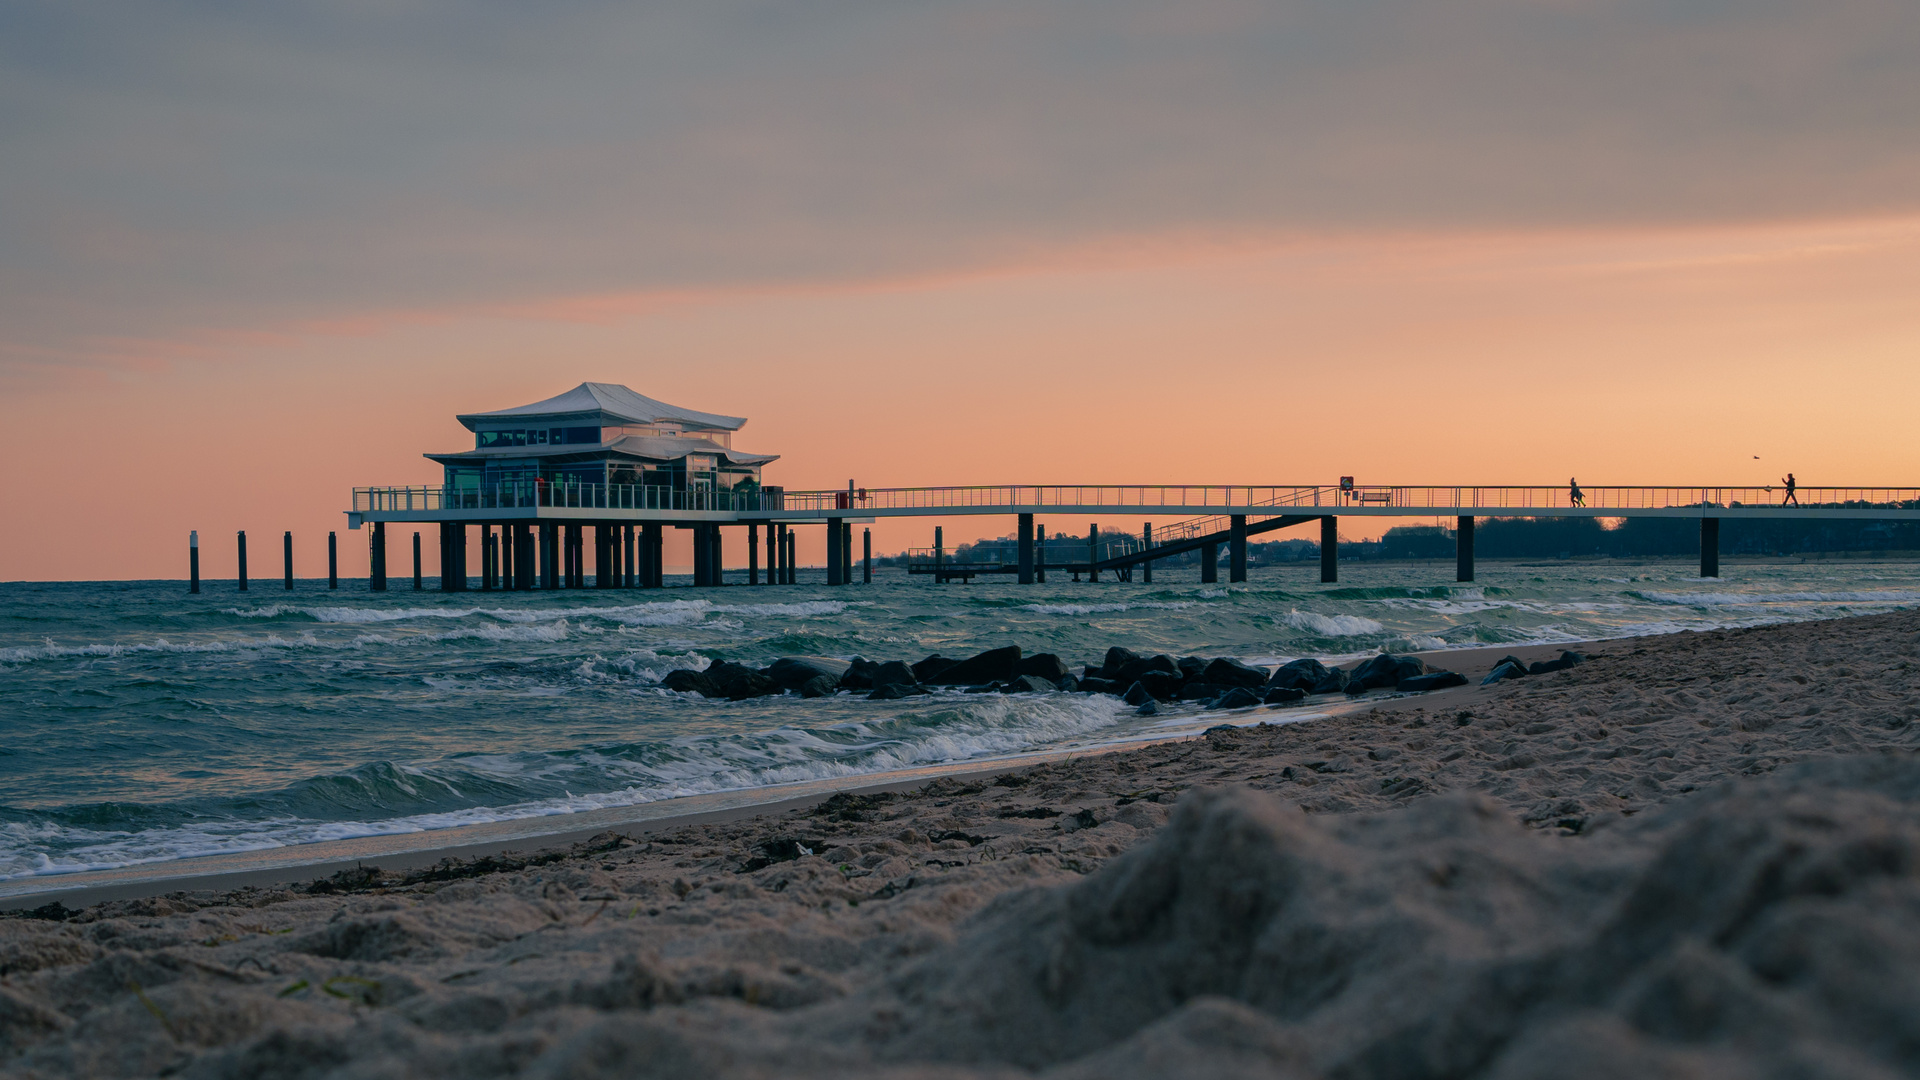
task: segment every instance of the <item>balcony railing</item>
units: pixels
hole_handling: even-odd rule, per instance
[[[778,488],[755,488],[744,490],[679,490],[659,485],[617,485],[536,481],[520,481],[474,486],[355,487],[353,509],[357,512],[390,512],[509,509],[548,507],[610,509],[743,512],[782,509],[782,491]]]

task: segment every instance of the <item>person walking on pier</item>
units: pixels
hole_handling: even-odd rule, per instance
[[[1785,495],[1782,505],[1792,504],[1799,505],[1796,494],[1796,488],[1797,484],[1794,475],[1790,471],[1782,481],[1785,487]]]
[[[1578,485],[1577,479],[1570,477],[1569,486],[1570,504],[1575,507],[1582,507],[1586,504],[1584,494]]]

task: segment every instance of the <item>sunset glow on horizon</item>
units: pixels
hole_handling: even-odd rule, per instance
[[[293,530],[300,576],[324,576],[326,532],[340,532],[343,576],[365,575],[365,534],[345,529],[353,486],[439,483],[423,453],[471,446],[455,414],[518,405],[601,380],[690,408],[749,417],[736,447],[779,455],[766,480],[793,489],[991,484],[1326,484],[1345,474],[1378,484],[1768,484],[1792,470],[1804,485],[1920,485],[1911,409],[1920,389],[1920,93],[1883,70],[1916,18],[1897,6],[1855,3],[1817,17],[1726,15],[1714,34],[1592,6],[1593,40],[1634,51],[1632,78],[1592,64],[1543,71],[1552,47],[1476,76],[1405,47],[1398,28],[1303,4],[1270,27],[1254,9],[1202,4],[1187,22],[1133,8],[1097,33],[992,4],[996,19],[901,13],[834,23],[852,42],[748,12],[654,14],[639,68],[602,40],[613,12],[560,20],[497,74],[529,95],[492,124],[458,98],[490,77],[472,65],[513,28],[466,25],[452,57],[403,32],[389,56],[360,24],[234,27],[196,83],[169,69],[61,68],[20,43],[0,49],[16,117],[0,128],[7,243],[0,258],[0,445],[17,461],[0,494],[17,512],[0,550],[6,579],[182,578],[188,529],[210,547],[208,576],[228,576],[232,532],[256,538],[255,576],[277,575],[279,533]],[[121,41],[132,30],[69,24],[52,8],[14,17],[30,33]],[[1579,18],[1583,5],[1464,4],[1481,20]],[[930,543],[932,519],[873,524],[875,554]],[[955,32],[980,48],[1033,39],[970,72],[937,44]],[[1353,70],[1294,55],[1290,35],[1352,47]],[[1359,88],[1367,71],[1435,100],[1389,107]],[[662,40],[700,42],[733,82],[673,60]],[[944,521],[948,545],[1011,531],[1011,520]],[[900,49],[894,60],[835,65],[877,35]],[[1462,65],[1483,52],[1451,30],[1430,44]],[[1756,116],[1737,104],[1754,75],[1777,79]],[[392,96],[394,117],[348,78],[357,69]],[[800,528],[802,563],[823,560],[818,528]],[[639,117],[584,105],[628,93]],[[426,74],[402,74],[409,48],[428,54]],[[1700,48],[1674,58],[1639,33]],[[307,149],[274,124],[305,125]],[[285,50],[294,72],[262,74]]]

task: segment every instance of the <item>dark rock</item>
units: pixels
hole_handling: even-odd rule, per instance
[[[1397,687],[1402,681],[1426,673],[1425,665],[1417,658],[1409,656],[1395,656],[1390,653],[1368,658],[1351,671],[1347,690],[1349,694],[1363,693],[1372,689]]]
[[[1314,692],[1314,687],[1327,678],[1331,669],[1316,659],[1302,658],[1285,664],[1274,672],[1267,684],[1272,687],[1294,688]]]
[[[1081,689],[1080,680],[1072,674],[1068,673],[1055,680],[1054,684],[1057,689],[1068,692],[1076,692]]]
[[[875,684],[872,678],[873,672],[881,666],[860,656],[855,656],[850,662],[848,669],[841,677],[839,685],[842,689],[853,690],[871,689]]]
[[[1186,656],[1176,659],[1176,665],[1184,680],[1190,681],[1200,678],[1201,674],[1206,668],[1209,662],[1205,658]]]
[[[713,662],[703,674],[720,695],[732,700],[741,700],[778,693],[781,689],[774,680],[758,670],[722,660]]]
[[[1144,685],[1135,681],[1122,696],[1123,700],[1130,705],[1140,706],[1148,704],[1154,701],[1153,695],[1148,691]]]
[[[868,696],[868,700],[896,700],[912,696],[925,695],[930,692],[926,689],[917,685],[887,684],[880,684]]]
[[[1251,666],[1230,658],[1217,658],[1207,665],[1202,674],[1204,681],[1217,685],[1245,687],[1251,689],[1266,686],[1270,676],[1264,669]]]
[[[1112,680],[1094,676],[1090,676],[1080,679],[1078,688],[1081,692],[1114,694],[1120,692],[1119,685]]]
[[[1054,692],[1060,689],[1054,683],[1037,675],[1023,674],[1017,676],[1002,687],[1003,693],[1025,693]]]
[[[1158,715],[1160,711],[1156,702],[1149,697],[1145,702],[1140,705],[1135,711],[1135,715],[1146,717]]]
[[[1262,702],[1269,705],[1278,704],[1289,704],[1301,701],[1307,696],[1307,692],[1302,688],[1287,686],[1275,686],[1267,689]]]
[[[912,686],[918,682],[913,669],[903,662],[895,660],[878,665],[871,671],[871,684],[876,688],[886,685],[897,685]]]
[[[1313,694],[1339,693],[1345,691],[1350,681],[1350,675],[1347,670],[1336,668],[1326,669],[1326,674],[1309,688],[1309,692]]]
[[[1554,661],[1537,662],[1529,666],[1526,672],[1530,675],[1542,674],[1565,669],[1586,661],[1584,655],[1568,651],[1563,651],[1560,657]]]
[[[1014,675],[1029,675],[1039,677],[1050,682],[1068,674],[1070,669],[1056,654],[1042,653],[1021,658],[1013,665]]]
[[[776,658],[766,669],[766,674],[784,690],[796,690],[812,678],[824,675],[837,682],[851,667],[849,662],[827,657],[809,656]]]
[[[706,697],[720,698],[725,696],[704,673],[683,669],[670,671],[660,682],[664,688],[677,692],[685,692],[699,693]]]
[[[1117,681],[1120,672],[1128,665],[1140,659],[1136,654],[1127,649],[1117,646],[1108,648],[1099,673],[1101,677]]]
[[[1014,668],[1021,658],[1020,646],[1008,646],[987,651],[951,665],[930,678],[922,676],[920,682],[950,685],[968,685],[991,681],[1002,682],[1012,679],[1015,673]]]
[[[1144,687],[1152,696],[1161,701],[1169,701],[1174,700],[1182,683],[1177,675],[1158,670],[1149,670],[1140,674],[1135,683]]]
[[[1397,690],[1404,692],[1423,692],[1465,685],[1470,681],[1465,676],[1455,672],[1439,671],[1408,678],[1398,683]]]
[[[932,681],[934,677],[954,665],[958,661],[934,654],[910,666],[917,682],[926,683]]]
[[[839,682],[837,678],[822,674],[808,680],[797,689],[804,698],[815,698],[835,695],[838,690]]]
[[[962,692],[970,694],[1000,693],[1006,684],[998,681],[966,686]]]
[[[1186,683],[1180,687],[1175,696],[1177,700],[1202,700],[1214,698],[1226,692],[1231,687],[1196,681]]]
[[[1245,708],[1262,704],[1261,697],[1246,687],[1234,687],[1207,706],[1207,710],[1221,710]]]
[[[1172,657],[1163,654],[1147,658],[1137,658],[1125,666],[1115,680],[1124,683],[1137,680],[1146,672],[1158,672],[1171,676],[1177,681],[1184,681],[1185,677]]]
[[[1480,685],[1489,685],[1507,679],[1525,678],[1528,673],[1525,668],[1510,658],[1499,663],[1482,681]]]

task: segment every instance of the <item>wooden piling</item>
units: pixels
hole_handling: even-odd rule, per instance
[[[827,522],[827,585],[838,586],[844,584],[842,565],[843,519],[836,517],[830,517]]]
[[[791,528],[783,528],[785,549],[783,557],[785,569],[785,582],[790,585],[797,584],[797,537]]]
[[[1321,583],[1337,583],[1338,532],[1336,515],[1332,515],[1321,516],[1321,540],[1320,545]]]
[[[237,532],[238,577],[238,591],[248,591],[248,574],[246,532],[242,530]]]
[[[190,594],[198,594],[200,590],[200,570],[199,543],[197,530],[190,530]]]
[[[1700,523],[1700,577],[1705,578],[1719,578],[1719,518],[1703,517]]]
[[[328,590],[337,590],[338,586],[337,535],[334,531],[330,531],[328,538]]]
[[[944,584],[946,580],[944,574],[943,527],[936,526],[934,540],[934,578],[936,584]]]
[[[369,534],[369,592],[388,592],[387,555],[385,522],[373,522]]]
[[[294,587],[293,556],[293,547],[292,536],[290,530],[283,534],[283,570],[284,590],[291,591]]]
[[[759,569],[759,549],[758,528],[756,523],[750,522],[747,525],[748,582],[749,586],[757,586],[761,584]]]
[[[1247,575],[1247,534],[1246,515],[1230,515],[1229,544],[1230,565],[1229,570],[1230,582],[1245,583]]]
[[[1152,558],[1143,558],[1141,563],[1143,584],[1152,584]],[[1143,526],[1143,553],[1149,551],[1152,546],[1152,527],[1151,522],[1145,522]]]
[[[1474,542],[1475,518],[1471,516],[1461,516],[1457,519],[1456,542],[1456,581],[1461,582],[1473,582],[1475,577]]]
[[[873,571],[872,556],[871,529],[863,529],[863,584],[871,584]]]
[[[1044,525],[1036,525],[1036,548],[1035,581],[1042,584],[1046,583],[1046,531]]]
[[[842,584],[851,584],[853,563],[852,552],[852,535],[850,523],[843,523],[840,549],[842,560],[842,569],[841,576]]]
[[[1089,571],[1087,580],[1090,583],[1099,581],[1099,571],[1097,567],[1099,560],[1098,529],[1097,524],[1090,524],[1088,538],[1088,549]]]
[[[1017,515],[1017,534],[1018,554],[1017,579],[1019,584],[1028,585],[1035,583],[1034,556],[1035,526],[1033,513],[1022,513]]]

